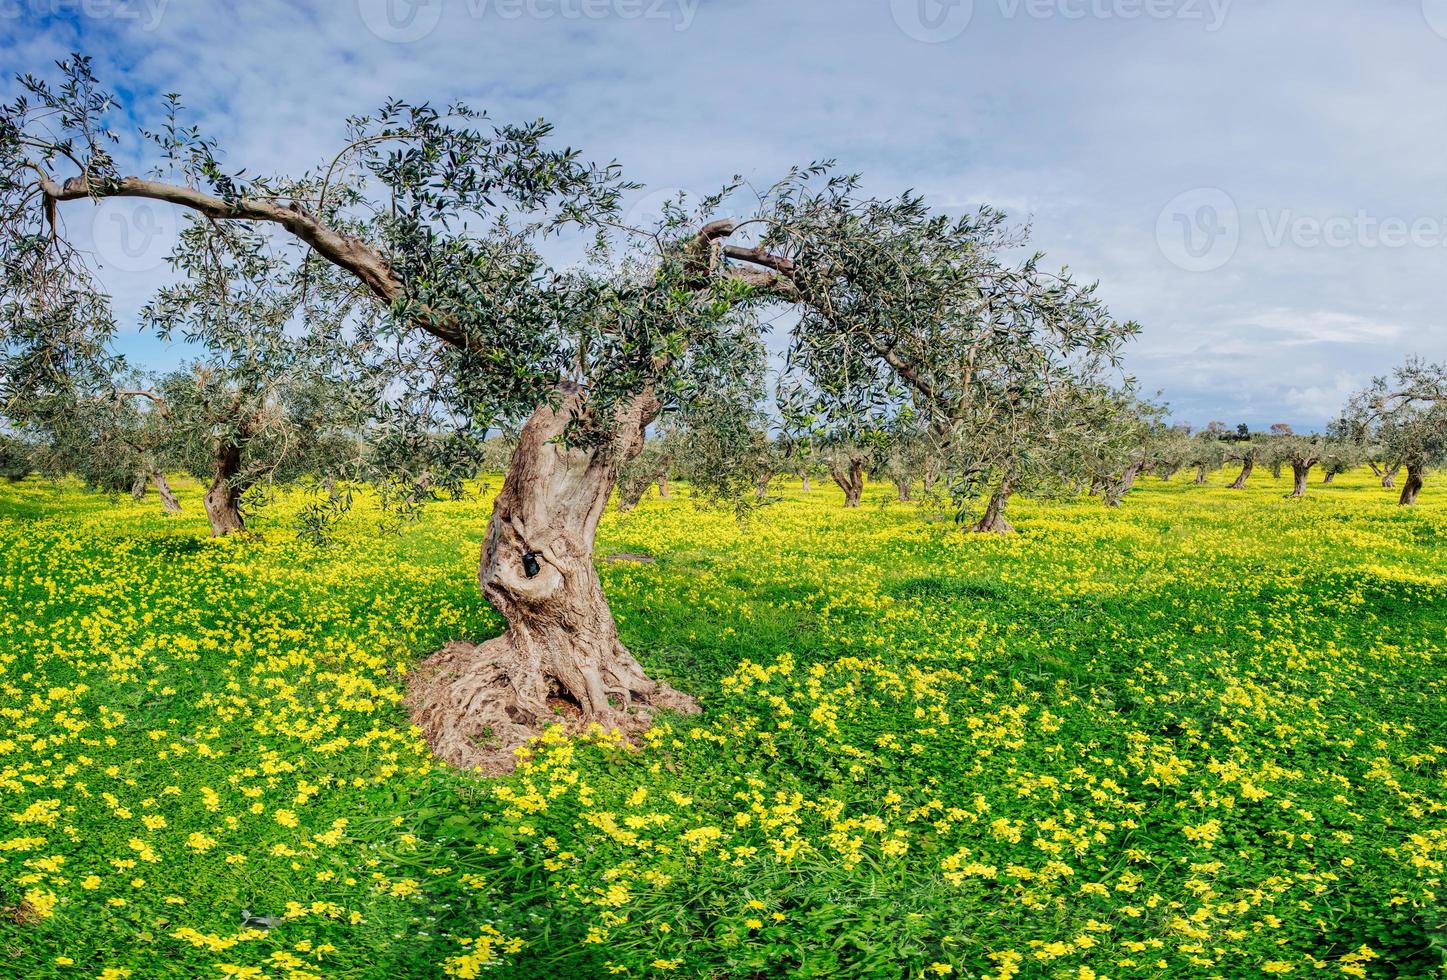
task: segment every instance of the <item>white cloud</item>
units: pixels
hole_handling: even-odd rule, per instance
[[[163,3],[156,20],[85,15],[104,5],[72,5],[0,24],[0,65],[40,72],[72,46],[88,50],[137,112],[153,111],[163,91],[179,90],[235,166],[268,172],[315,168],[340,146],[345,116],[370,111],[389,97],[469,102],[503,119],[549,118],[563,141],[598,159],[615,158],[648,186],[710,191],[736,174],[769,183],[792,164],[834,157],[881,193],[916,187],[942,207],[963,208],[985,199],[1033,222],[1036,245],[1086,279],[1098,279],[1114,313],[1143,322],[1147,333],[1128,363],[1148,388],[1163,387],[1182,418],[1323,425],[1338,398],[1409,353],[1447,357],[1440,285],[1447,248],[1272,248],[1255,225],[1258,212],[1447,219],[1438,135],[1447,128],[1447,102],[1435,98],[1447,41],[1426,27],[1418,2],[1364,5],[1344,0],[1234,0],[1217,32],[1185,19],[1005,16],[1015,5],[977,0],[967,28],[947,42],[922,44],[903,32],[880,0],[703,0],[686,24],[677,16],[627,16],[634,8],[672,13],[682,0],[607,0],[602,17],[566,15],[576,0],[416,0],[438,15],[436,28],[415,43],[391,43],[367,28],[375,0],[248,0],[243,4]],[[1224,189],[1243,212],[1241,245],[1230,262],[1207,274],[1173,267],[1156,245],[1157,220],[1167,201],[1200,186]],[[113,282],[123,308],[132,312],[156,280],[132,273]],[[18,0],[5,9],[51,10],[53,0]],[[403,14],[413,0],[389,0]]]

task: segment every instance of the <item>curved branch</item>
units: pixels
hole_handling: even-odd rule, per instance
[[[37,168],[41,174],[40,185],[48,201],[61,202],[84,198],[133,197],[175,204],[214,219],[263,221],[278,224],[332,263],[357,277],[378,298],[392,305],[407,298],[404,285],[383,254],[365,242],[326,225],[298,202],[285,204],[249,196],[228,200],[191,187],[130,176],[98,185],[83,176],[73,177],[60,184]],[[454,318],[440,316],[425,305],[415,303],[410,313],[414,325],[442,341],[462,349],[473,349],[474,344]]]

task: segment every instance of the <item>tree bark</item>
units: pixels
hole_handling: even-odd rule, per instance
[[[1230,484],[1229,489],[1239,490],[1244,489],[1247,481],[1254,469],[1254,459],[1248,459],[1244,461],[1241,472],[1232,484]]]
[[[1271,471],[1273,479],[1280,479],[1282,475],[1282,470],[1283,466],[1281,462],[1273,462],[1271,465]]]
[[[1014,528],[1005,517],[1005,513],[1009,498],[1012,492],[1008,485],[1002,485],[993,492],[981,520],[970,529],[975,533],[1009,534],[1014,532]]]
[[[769,487],[774,475],[773,473],[768,473],[760,476],[756,483],[756,499],[763,500],[767,495]]]
[[[1103,500],[1106,506],[1114,508],[1119,506],[1125,494],[1131,490],[1138,475],[1142,468],[1142,464],[1137,463],[1129,466],[1118,480],[1105,485],[1103,489]]]
[[[897,500],[900,502],[912,502],[911,489],[911,485],[909,479],[898,479],[894,481],[897,489]]]
[[[1399,506],[1410,506],[1414,505],[1423,486],[1423,468],[1407,465],[1407,475],[1399,499]]]
[[[658,478],[657,483],[659,495],[661,499],[668,499],[671,494],[670,484],[668,476],[665,474]]]
[[[214,478],[204,498],[204,503],[213,536],[221,536],[242,531],[246,528],[238,504],[244,489],[237,479],[242,469],[242,451],[240,445],[231,441],[224,441],[217,449]]]
[[[812,491],[812,486],[810,477],[807,473],[802,476],[802,491],[807,493]]]
[[[1323,481],[1323,485],[1328,485],[1333,484],[1338,472],[1329,469],[1325,474]]]
[[[1296,499],[1302,498],[1306,495],[1308,478],[1311,466],[1306,464],[1292,463],[1294,486],[1291,498]]]
[[[1197,473],[1193,483],[1196,485],[1204,485],[1207,481],[1207,473],[1208,469],[1205,464],[1200,464],[1197,469]]]
[[[847,468],[838,464],[831,464],[831,475],[835,481],[845,493],[844,507],[849,508],[856,508],[860,506],[864,484],[863,469],[863,458],[849,458]]]
[[[1400,465],[1395,465],[1381,472],[1381,484],[1383,488],[1391,489],[1396,487],[1396,477],[1400,470]]]
[[[168,513],[177,513],[181,511],[179,503],[163,472],[158,469],[151,472],[151,479],[154,483],[162,502],[164,510]]]
[[[136,476],[131,488],[131,495],[134,500],[139,501],[145,498],[147,490],[147,474],[143,471]]]
[[[524,427],[495,504],[477,574],[482,593],[507,621],[504,634],[480,645],[454,641],[432,656],[413,675],[407,700],[412,717],[437,755],[456,765],[496,773],[511,770],[516,760],[513,750],[557,720],[576,731],[592,723],[631,734],[648,727],[654,710],[698,711],[696,700],[650,678],[620,640],[593,560],[596,529],[616,479],[616,468],[641,450],[644,428],[659,408],[652,395],[640,395],[619,410],[615,444],[597,448],[569,448],[560,438],[573,412],[586,410],[584,398],[573,388],[564,389],[559,406],[539,406]]]
[[[932,492],[939,475],[940,465],[940,461],[932,455],[926,457],[922,476],[924,489],[927,494]]]

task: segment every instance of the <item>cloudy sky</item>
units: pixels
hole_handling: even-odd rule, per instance
[[[677,189],[706,194],[736,173],[769,184],[793,164],[834,157],[882,194],[913,187],[943,210],[993,203],[1034,226],[1034,244],[1082,278],[1098,280],[1112,311],[1146,327],[1127,364],[1148,390],[1161,390],[1180,421],[1323,426],[1354,388],[1411,354],[1447,359],[1447,153],[1447,0],[383,0],[188,2],[184,0],[0,0],[0,66],[39,73],[72,49],[90,53],[137,120],[154,119],[160,93],[176,90],[239,170],[296,173],[330,158],[341,144],[344,117],[369,111],[388,98],[468,102],[506,120],[545,117],[590,158],[615,159],[648,188],[635,204],[643,212]],[[68,216],[77,237],[91,235],[125,321],[160,280],[175,216],[112,202],[91,214]],[[131,329],[121,344],[133,357],[161,367],[178,356]]]

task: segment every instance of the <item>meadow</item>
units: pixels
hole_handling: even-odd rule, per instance
[[[1290,502],[1290,483],[1259,472],[1248,490],[1145,479],[1117,511],[1088,499],[1013,505],[1014,537],[966,535],[871,483],[862,509],[844,511],[837,490],[775,483],[778,500],[744,524],[675,495],[605,519],[600,535],[601,570],[624,640],[652,673],[701,698],[703,715],[671,718],[633,746],[605,735],[542,738],[513,776],[484,781],[433,762],[399,705],[408,669],[449,639],[492,636],[501,622],[476,594],[476,562],[492,494],[430,505],[421,521],[390,532],[360,508],[326,548],[297,541],[290,498],[259,513],[251,536],[209,539],[196,484],[177,481],[185,513],[34,480],[0,487],[0,977],[36,978],[759,977],[1443,977],[1447,818],[1447,496],[1429,485],[1419,508],[1403,509],[1363,469]],[[613,552],[650,552],[655,564],[602,561]]]

